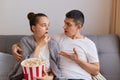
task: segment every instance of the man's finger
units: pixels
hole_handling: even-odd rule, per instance
[[[14,58],[18,61],[22,60],[19,58],[18,58]]]
[[[17,61],[21,60],[23,57],[23,55],[18,53],[14,53],[13,55]]]
[[[65,57],[70,57],[70,54],[69,54],[65,52],[61,51],[59,54]]]
[[[20,59],[22,59],[24,57],[21,55],[17,57]]]
[[[14,58],[18,61],[22,59],[21,55],[20,57],[18,56],[17,56]]]
[[[58,54],[65,56],[63,55],[66,55],[66,53],[62,51]]]
[[[77,48],[73,48],[74,53],[74,57],[75,55],[77,59],[78,57],[78,53],[76,49]]]
[[[76,48],[73,48],[74,53],[77,54]]]
[[[23,50],[19,47],[17,48],[21,51]]]

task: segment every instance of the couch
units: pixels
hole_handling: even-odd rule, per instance
[[[107,79],[108,80],[120,80],[120,75],[119,77],[120,73],[120,40],[118,36],[114,35],[106,34],[108,35],[85,35],[89,38],[95,42],[98,52],[100,63],[101,68],[100,71]],[[11,53],[11,47],[14,43],[19,42],[20,38],[26,35],[0,35],[0,80],[7,80],[7,77],[9,72],[12,68],[12,67],[16,62],[16,61],[12,55],[11,56],[12,51]]]

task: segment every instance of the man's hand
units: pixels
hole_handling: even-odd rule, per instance
[[[22,53],[22,49],[19,47],[19,43],[15,44],[12,46],[12,53],[15,58],[17,61],[21,60],[23,56],[22,57],[21,51]]]
[[[75,53],[69,53],[62,51],[61,51],[60,55],[61,55],[74,61],[78,60],[78,54],[75,48],[73,48],[73,52]]]
[[[89,63],[85,61],[80,58],[78,58],[78,54],[75,48],[73,49],[74,53],[69,53],[61,51],[60,55],[61,55],[74,61],[81,66],[81,67],[92,75],[97,75],[99,72],[100,67],[99,62]]]

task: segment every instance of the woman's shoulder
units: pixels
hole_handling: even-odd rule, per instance
[[[48,43],[48,46],[52,48],[58,47],[58,45],[57,41],[52,38],[51,38]]]
[[[24,42],[29,42],[33,41],[33,35],[27,35],[29,36],[25,36],[21,38],[21,41]]]
[[[57,44],[56,40],[52,38],[51,38],[48,43],[49,44]]]

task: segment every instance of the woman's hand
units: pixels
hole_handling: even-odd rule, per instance
[[[48,42],[50,39],[50,38],[48,34],[44,34],[41,38],[37,43],[38,44],[36,45],[41,47],[48,43]]]
[[[50,39],[49,35],[47,34],[46,34],[42,36],[40,40],[39,38],[39,42],[38,40],[37,43],[34,53],[33,52],[34,57],[38,57],[38,55],[40,51],[41,47],[42,47],[46,44],[47,44]]]
[[[54,76],[53,74],[48,75],[47,73],[44,77],[34,77],[35,80],[37,79],[38,80],[53,80]]]

